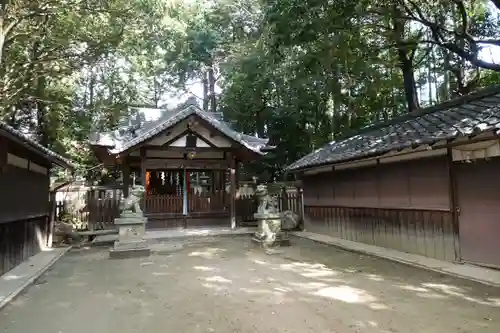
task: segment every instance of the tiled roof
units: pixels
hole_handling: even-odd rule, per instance
[[[52,163],[68,169],[74,169],[75,165],[67,159],[52,151],[41,145],[37,142],[21,132],[2,122],[0,122],[0,135],[6,136],[11,138],[17,141],[24,146],[28,147],[33,151],[42,156],[48,160]]]
[[[221,114],[201,110],[194,100],[189,100],[176,109],[172,111],[157,109],[152,109],[138,108],[135,113],[137,117],[128,119],[113,132],[103,133],[96,133],[90,136],[90,144],[96,146],[107,146],[111,154],[118,154],[127,150],[149,139],[167,129],[177,124],[191,115],[196,115],[209,123],[215,128],[228,137],[241,144],[250,150],[262,154],[261,149],[267,146],[268,139],[259,138],[234,131],[229,124],[222,120]]]
[[[397,117],[387,122],[379,123],[365,128],[351,136],[329,144],[305,156],[288,166],[287,170],[291,171],[324,165],[328,165],[371,156],[376,156],[390,151],[402,149],[416,145],[426,144],[493,130],[500,131],[500,86],[495,86],[431,107]]]

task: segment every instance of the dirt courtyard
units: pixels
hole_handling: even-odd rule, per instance
[[[268,332],[320,333],[327,332],[421,332],[429,333],[470,332],[500,332],[500,289],[481,285],[375,258],[348,252],[302,239],[293,238],[293,245],[281,254],[267,255],[251,245],[249,237],[222,237],[182,243],[184,247],[179,251],[166,255],[155,254],[148,258],[115,260],[109,260],[107,248],[90,248],[74,250],[65,256],[35,284],[0,313],[0,329],[5,333],[129,333]]]

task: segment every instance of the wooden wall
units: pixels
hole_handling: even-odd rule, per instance
[[[430,159],[378,165],[370,167],[317,174],[303,178],[305,215],[304,224],[306,230],[354,241],[381,246],[444,260],[453,261],[455,257],[452,223],[452,215],[450,207],[448,179],[448,164],[446,158],[432,158]]]
[[[42,247],[47,245],[49,229],[49,187],[50,183],[49,176],[50,162],[22,146],[3,137],[0,137],[0,276],[31,256],[39,252]]]

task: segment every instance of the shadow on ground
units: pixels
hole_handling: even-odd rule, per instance
[[[381,332],[500,332],[500,289],[474,283],[380,259],[348,252],[303,239],[294,239],[292,247],[283,249],[283,254],[267,255],[252,246],[248,237],[206,238],[202,241],[185,242],[183,250],[167,255],[156,255],[142,259],[108,260],[107,248],[85,248],[73,251],[56,264],[54,268],[0,314],[0,328],[9,333],[87,332],[106,333],[123,332],[175,332]]]

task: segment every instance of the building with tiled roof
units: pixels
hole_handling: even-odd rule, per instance
[[[304,191],[305,228],[311,231],[354,241],[381,246],[448,261],[461,261],[500,267],[500,222],[500,176],[500,146],[498,137],[500,129],[500,87],[492,87],[444,103],[367,127],[329,144],[301,158],[287,167],[288,171],[294,173],[302,180]]]

